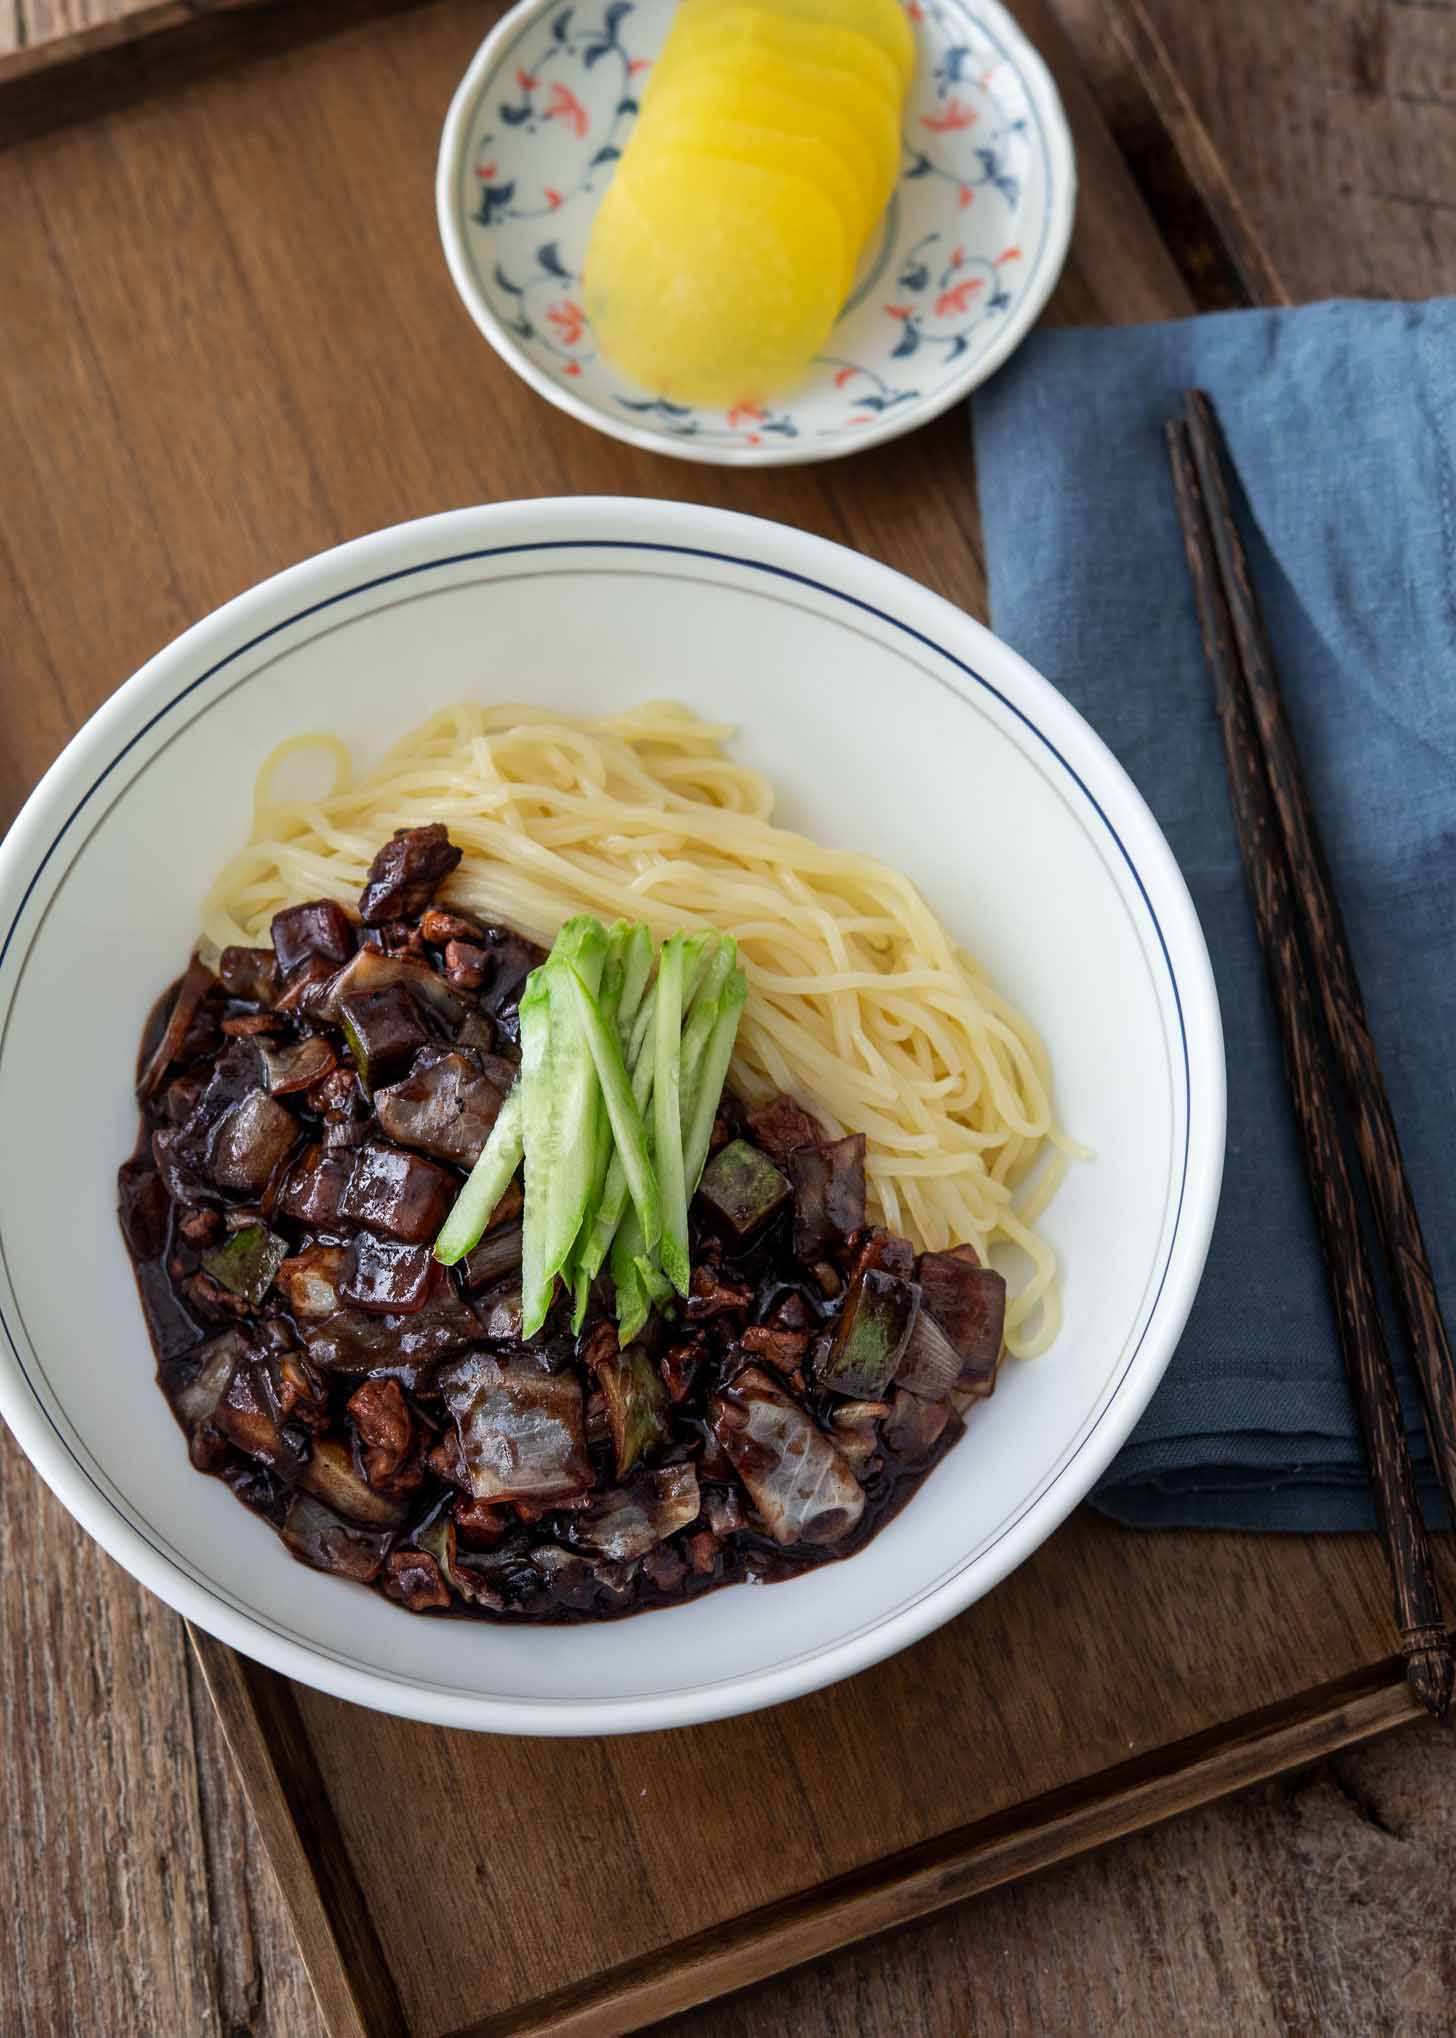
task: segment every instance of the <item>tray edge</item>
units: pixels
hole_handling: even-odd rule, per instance
[[[1347,1676],[1187,1737],[795,1894],[775,1905],[744,1913],[557,1990],[453,2028],[439,2038],[616,2038],[1178,1815],[1422,1716],[1394,1655]],[[329,2038],[423,2038],[410,2027],[312,1754],[289,1683],[189,1625],[188,1633],[296,1930]]]
[[[320,1776],[290,1682],[190,1624],[184,1623],[203,1681],[260,1831],[330,2038],[409,2038],[409,2029],[392,1974]]]

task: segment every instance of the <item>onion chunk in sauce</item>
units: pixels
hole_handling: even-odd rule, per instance
[[[768,1534],[778,1543],[831,1543],[843,1538],[856,1526],[864,1507],[864,1494],[848,1461],[802,1408],[757,1367],[746,1367],[711,1405],[711,1419],[715,1437],[743,1483]]]
[[[455,1361],[440,1374],[440,1384],[457,1429],[470,1492],[479,1500],[545,1503],[574,1496],[593,1484],[594,1471],[586,1450],[581,1386],[573,1374],[546,1375],[532,1358],[504,1359],[479,1351]]]

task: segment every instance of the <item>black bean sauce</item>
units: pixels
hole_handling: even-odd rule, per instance
[[[929,1256],[864,1222],[863,1141],[829,1141],[806,1109],[787,1097],[752,1112],[725,1096],[703,1185],[691,1208],[692,1295],[653,1315],[635,1346],[619,1350],[609,1280],[598,1283],[582,1336],[572,1336],[564,1291],[537,1337],[519,1337],[520,1185],[509,1190],[480,1245],[457,1269],[440,1268],[429,1248],[516,1074],[516,1003],[541,950],[519,935],[431,901],[459,857],[441,829],[402,831],[377,857],[358,915],[315,901],[277,915],[271,950],[226,950],[214,976],[195,965],[157,1005],[141,1045],[141,1136],[119,1179],[121,1220],[165,1392],[198,1469],[224,1480],[300,1560],[371,1585],[416,1613],[551,1622],[616,1617],[742,1580],[776,1580],[858,1551],[895,1513],[959,1434],[963,1411],[995,1382],[1005,1287],[966,1248]]]

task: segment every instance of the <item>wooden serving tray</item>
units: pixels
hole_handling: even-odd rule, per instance
[[[477,1737],[394,1721],[293,1686],[196,1632],[192,1639],[284,1891],[332,2038],[495,2038],[624,2032],[1411,1717],[1375,1540],[1126,1533],[1084,1511],[988,1599],[907,1653],[851,1681],[768,1714],[659,1736],[558,1742]],[[452,0],[395,13],[325,7],[236,9],[220,21],[174,6],[143,7],[125,50],[90,44],[0,62],[0,189],[11,344],[0,358],[0,553],[21,596],[7,648],[19,704],[0,763],[0,802],[7,809],[117,681],[190,620],[269,572],[367,528],[480,498],[589,490],[693,498],[779,518],[861,547],[984,615],[985,593],[964,411],[898,443],[829,467],[742,472],[669,463],[594,435],[541,403],[486,350],[453,296],[434,237],[431,171],[447,98],[496,10]],[[1128,153],[1121,154],[1044,0],[1016,9],[1057,73],[1077,141],[1081,186],[1072,257],[1051,316],[1083,322],[1144,321],[1279,291],[1133,0],[1060,0]]]

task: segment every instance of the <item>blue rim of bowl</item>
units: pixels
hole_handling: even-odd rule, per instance
[[[1044,136],[1047,160],[1046,219],[1032,277],[995,343],[969,361],[963,374],[907,408],[885,414],[878,423],[855,432],[758,447],[691,442],[633,424],[577,395],[535,363],[508,331],[480,289],[459,196],[461,162],[482,93],[520,34],[561,0],[518,0],[480,45],[453,96],[442,131],[436,170],[436,220],[453,285],[473,322],[501,358],[544,399],[579,422],[626,443],[671,458],[705,464],[741,466],[803,465],[845,458],[930,423],[996,373],[1030,332],[1057,284],[1065,262],[1075,216],[1077,173],[1072,137],[1059,94],[1044,59],[999,0],[956,0],[975,14],[1020,75]]]
[[[230,1620],[217,1627],[208,1617],[211,1608],[222,1607],[244,1626],[276,1641],[287,1656],[300,1653],[317,1672],[311,1681],[343,1698],[398,1711],[398,1696],[411,1694],[438,1701],[411,1709],[407,1715],[454,1725],[486,1724],[463,1716],[468,1712],[530,1715],[535,1726],[516,1719],[496,1731],[561,1733],[635,1730],[642,1722],[627,1717],[649,1711],[668,1714],[663,1725],[688,1724],[783,1701],[855,1671],[915,1639],[955,1611],[914,1625],[913,1632],[853,1665],[835,1669],[832,1659],[860,1639],[920,1612],[971,1566],[979,1567],[1064,1482],[1117,1408],[1123,1387],[1155,1325],[1179,1241],[1193,1147],[1192,1074],[1183,996],[1163,927],[1142,874],[1122,836],[1085,778],[1026,710],[966,660],[927,633],[866,598],[792,568],[720,548],[656,540],[576,537],[467,548],[367,577],[301,608],[242,642],[177,689],[120,747],[74,803],[38,858],[0,941],[0,975],[4,970],[22,918],[49,863],[84,810],[121,763],[164,719],[241,657],[317,615],[383,586],[475,562],[527,554],[574,552],[641,553],[706,561],[768,576],[844,604],[918,644],[971,681],[1011,714],[1058,764],[1109,837],[1133,881],[1153,929],[1172,992],[1182,1059],[1183,1135],[1174,1218],[1143,1327],[1095,1417],[1060,1462],[969,1557],[862,1630],[765,1667],[680,1690],[607,1700],[518,1699],[414,1678],[358,1662],[248,1606],[159,1536],[111,1478],[93,1473],[54,1418],[33,1381],[8,1316],[0,1307],[0,1326],[30,1401],[106,1517],[117,1519],[169,1572],[206,1597],[201,1609],[169,1599],[186,1617],[288,1674],[305,1675],[298,1664],[257,1650],[255,1636],[240,1640]],[[1211,1233],[1222,1163],[1223,1109],[1220,1100],[1216,1123],[1208,1127],[1213,1172],[1206,1237],[1196,1245],[1186,1304],[1190,1307]],[[794,1689],[752,1697],[727,1709],[710,1701],[723,1690],[791,1677]],[[793,1677],[795,1670],[827,1661],[831,1665],[821,1676]],[[0,1408],[30,1456],[12,1405]],[[1207,986],[1217,1027],[1217,1000],[1209,968]],[[327,1666],[339,1665],[344,1678],[330,1679]],[[110,1547],[90,1521],[81,1524]],[[733,521],[759,525],[763,520],[735,517]],[[1006,1573],[1003,1569],[986,1584],[987,1591]],[[42,1380],[45,1371],[31,1345]],[[1187,901],[1195,931],[1198,919]],[[1212,1074],[1221,1078],[1221,1059]]]

